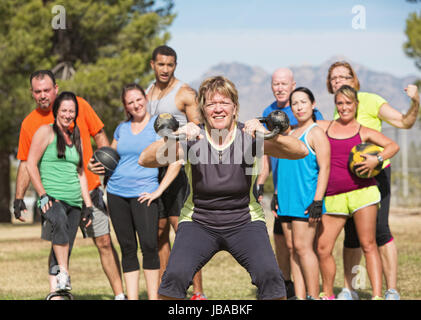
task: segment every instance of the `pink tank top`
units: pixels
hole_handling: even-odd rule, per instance
[[[373,178],[364,179],[358,177],[351,172],[348,167],[348,160],[351,149],[356,145],[362,142],[359,131],[352,137],[344,139],[337,139],[329,137],[328,131],[332,123],[332,121],[326,132],[331,148],[331,163],[329,180],[326,192],[326,196],[330,196],[339,194],[375,185],[377,181]]]

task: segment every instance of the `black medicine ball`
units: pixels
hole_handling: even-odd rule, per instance
[[[94,160],[101,163],[102,165],[105,169],[105,175],[108,176],[112,175],[112,174],[117,166],[120,159],[120,157],[115,149],[106,146],[96,150],[93,155]]]

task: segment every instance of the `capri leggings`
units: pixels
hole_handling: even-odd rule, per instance
[[[158,204],[157,200],[153,201],[148,208],[147,202],[141,203],[135,198],[125,198],[107,193],[108,206],[111,220],[122,252],[122,267],[124,273],[139,270],[140,267],[137,255],[138,244],[137,243],[136,233],[137,233],[143,258],[143,269],[160,269],[160,262],[158,254]]]
[[[42,239],[50,241],[54,245],[59,244],[57,245],[69,244],[69,251],[68,256],[70,256],[77,232],[81,216],[81,208],[73,207],[62,201],[54,201],[52,207],[43,214],[42,215],[42,233],[41,235]],[[49,259],[49,275],[57,275],[59,271],[58,263],[53,248],[51,248]]]
[[[381,194],[381,198],[380,207],[377,214],[376,235],[376,241],[378,246],[382,246],[393,240],[393,237],[390,230],[389,225],[389,219],[390,199],[391,195],[390,191],[391,175],[391,167],[389,166],[381,170],[380,174],[375,177],[379,189]],[[356,231],[354,221],[351,217],[347,221],[345,225],[345,232],[344,247],[349,248],[359,248],[360,246],[359,240]]]
[[[282,273],[277,264],[270,242],[265,222],[260,221],[250,222],[242,226],[229,229],[212,229],[193,221],[180,223],[170,256],[167,268],[163,275],[159,290],[159,294],[169,297],[184,299],[188,288],[191,284],[194,275],[199,270],[218,252],[223,250],[227,251],[249,272],[253,284],[257,286],[257,295],[259,299],[276,299],[286,296],[285,286]]]

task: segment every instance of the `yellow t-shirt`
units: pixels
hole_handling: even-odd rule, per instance
[[[382,120],[378,116],[380,108],[383,104],[388,102],[385,99],[378,95],[373,93],[362,92],[358,92],[358,97],[359,103],[357,111],[357,121],[362,125],[380,132],[382,131]],[[383,168],[390,164],[390,160],[388,159],[384,161]],[[334,119],[339,119],[339,115],[335,107]]]

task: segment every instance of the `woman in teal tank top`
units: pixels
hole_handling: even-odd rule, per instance
[[[291,269],[294,280],[294,289],[298,299],[319,299],[319,270],[318,259],[314,247],[317,226],[322,214],[325,210],[323,201],[330,170],[330,147],[329,142],[323,130],[316,125],[314,112],[315,102],[313,94],[309,89],[301,87],[294,90],[290,96],[290,104],[294,115],[298,122],[298,127],[289,134],[299,139],[306,145],[309,153],[305,158],[297,160],[278,159],[278,181],[290,181],[278,185],[278,215],[281,222],[287,245],[290,251],[290,259]]]
[[[66,291],[71,290],[70,279],[68,272],[68,263],[71,250],[81,218],[85,226],[89,226],[91,222],[92,204],[88,190],[87,182],[83,168],[83,160],[79,130],[76,124],[78,112],[78,105],[75,94],[68,92],[63,92],[55,99],[53,107],[54,123],[50,125],[43,125],[34,134],[27,160],[27,168],[33,185],[40,198],[38,203],[44,222],[51,225],[51,233],[46,236],[52,243],[51,254],[55,256],[59,266],[50,266],[50,273],[56,274],[57,286],[50,285],[50,291]],[[82,200],[87,205],[82,210]]]

